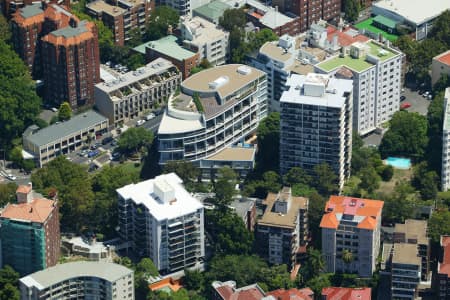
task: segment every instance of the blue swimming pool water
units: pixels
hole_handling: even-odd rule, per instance
[[[386,160],[386,162],[389,166],[390,165],[395,168],[402,169],[409,169],[411,166],[411,160],[407,158],[392,157],[388,157]]]

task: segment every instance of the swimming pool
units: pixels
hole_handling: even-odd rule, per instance
[[[411,160],[407,158],[393,157],[389,157],[385,160],[386,162],[386,164],[390,165],[395,168],[400,169],[409,169],[411,166]]]

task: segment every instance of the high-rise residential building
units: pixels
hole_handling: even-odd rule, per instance
[[[390,120],[395,112],[399,110],[400,104],[403,53],[392,48],[371,40],[364,42],[357,42],[348,47],[343,47],[340,54],[315,65],[315,71],[319,73],[332,74],[336,74],[341,78],[353,79],[353,123],[354,131],[361,135],[367,134],[377,129]]]
[[[450,76],[450,50],[447,51],[438,55],[433,58],[432,63],[432,86],[433,86],[438,82],[441,77],[441,76],[445,75]]]
[[[316,23],[320,20],[331,21],[335,23],[339,21],[341,9],[341,1],[337,0],[273,0],[272,3],[273,5],[278,7],[281,12],[290,12],[298,16],[300,20],[300,33],[305,31],[312,25],[310,24]]]
[[[428,282],[430,273],[430,239],[427,234],[427,230],[428,226],[426,220],[421,220],[407,219],[404,224],[395,224],[393,236],[393,243],[404,243],[413,244],[417,246],[418,254],[422,261],[421,268],[421,279]]]
[[[236,64],[231,64],[214,67],[195,74],[182,82],[180,93],[175,93],[169,98],[167,107],[160,124],[158,131],[159,152],[160,156],[159,163],[163,165],[172,160],[185,160],[193,162],[204,170],[205,176],[224,165],[230,165],[234,170],[243,175],[253,167],[256,148],[245,142],[252,137],[259,123],[267,114],[267,82],[265,73],[252,67]]]
[[[154,0],[126,0],[111,1],[97,0],[87,4],[86,9],[88,14],[102,21],[114,34],[114,41],[116,45],[123,46],[125,42],[132,38],[133,30],[138,29],[141,35],[145,34],[146,27],[146,23],[149,19],[150,15],[154,8],[155,4]]]
[[[34,78],[44,80],[44,96],[47,101],[57,105],[65,101],[69,102],[72,108],[76,110],[79,106],[94,105],[94,85],[100,81],[99,56],[97,29],[93,22],[81,21],[64,7],[53,4],[30,4],[15,12],[12,20],[13,44],[16,51],[33,73]]]
[[[444,102],[444,115],[443,122],[442,145],[442,152],[441,183],[441,187],[443,191],[447,191],[450,187],[450,88],[445,89]]]
[[[326,52],[321,49],[315,48],[310,48],[305,46],[297,47],[298,43],[297,39],[288,35],[282,35],[278,41],[272,42],[267,42],[259,49],[259,53],[254,57],[249,57],[249,64],[254,67],[263,71],[267,74],[268,86],[267,84],[269,106],[271,111],[280,111],[280,100],[282,93],[288,89],[286,82],[290,74],[307,74],[313,72],[314,68],[313,65],[323,60],[327,56]]]
[[[228,46],[229,33],[216,25],[200,17],[195,17],[187,16],[181,18],[180,28],[181,34],[181,38],[185,47],[200,54],[200,59],[207,59],[212,66],[224,64],[229,54],[229,44]]]
[[[9,204],[0,212],[0,230],[2,261],[2,266],[9,265],[23,276],[52,266],[56,265],[58,261],[60,253],[60,237],[59,218],[57,202],[53,200],[46,199],[33,192],[31,183],[27,185],[22,185],[18,187],[16,192],[17,200],[17,204]]]
[[[412,300],[416,299],[421,276],[421,259],[418,253],[418,249],[416,245],[407,243],[395,243],[393,247],[391,261],[391,299],[405,299]]]
[[[450,236],[446,235],[440,237],[440,245],[441,249],[437,267],[437,271],[433,275],[432,285],[435,293],[436,299],[442,300],[446,300],[450,299]]]
[[[351,300],[358,299],[371,300],[371,288],[365,287],[367,288],[356,288],[334,287],[326,287],[322,289],[321,296],[321,300]]]
[[[262,256],[268,260],[270,264],[286,264],[291,270],[297,262],[297,255],[302,250],[306,250],[308,234],[307,216],[308,208],[308,199],[303,197],[294,197],[290,187],[285,187],[277,193],[269,193],[263,203],[265,207],[263,217],[257,221],[256,238],[258,242],[258,249]]]
[[[134,300],[134,276],[133,271],[121,265],[107,262],[97,262],[80,261],[60,264],[42,271],[37,272],[24,277],[19,280],[19,285],[21,296],[20,300],[48,300],[71,299],[93,299],[112,300],[116,299],[127,300]]]
[[[94,105],[94,85],[100,81],[99,55],[99,51],[97,29],[93,22],[84,21],[78,21],[71,19],[69,26],[53,31],[42,38],[42,61],[44,76],[44,84],[45,98],[49,101],[59,104],[66,101],[70,104],[71,108],[75,110],[81,107],[90,106]]]
[[[362,277],[371,277],[376,268],[380,245],[380,237],[381,217],[384,201],[355,198],[344,196],[331,196],[325,207],[323,216],[320,225],[322,232],[322,253],[326,266],[326,271],[333,273],[339,272],[348,273],[356,273]]]
[[[181,74],[175,66],[169,61],[162,58],[158,58],[145,66],[121,75],[112,80],[100,83],[95,86],[95,102],[97,110],[108,118],[110,123],[116,126],[133,118],[140,117],[149,112],[157,106],[162,104],[166,98],[178,88],[181,82]]]
[[[283,93],[280,100],[281,107],[280,122],[280,170],[283,175],[294,167],[299,167],[312,174],[315,166],[324,163],[329,164],[338,177],[340,190],[342,189],[346,178],[350,177],[350,169],[352,149],[352,94],[353,86],[351,80],[337,79],[332,76],[311,73],[305,76],[293,74],[287,81],[288,90]]]
[[[116,190],[119,196],[118,204],[119,210],[119,234],[121,238],[129,243],[129,248],[141,257],[150,257],[161,273],[170,273],[183,270],[187,268],[200,268],[205,254],[204,227],[204,206],[190,194],[184,187],[180,178],[174,172],[135,184],[131,184]]]

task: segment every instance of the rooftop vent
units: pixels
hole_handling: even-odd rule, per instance
[[[220,77],[213,81],[208,84],[209,88],[211,89],[215,89],[219,88],[224,85],[228,83],[229,81],[229,77],[227,76],[220,76]]]
[[[242,65],[244,66],[242,66],[238,67],[237,72],[242,75],[247,75],[251,73],[251,68],[247,66]]]

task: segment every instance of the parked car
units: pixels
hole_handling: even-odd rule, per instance
[[[428,100],[432,100],[433,98],[433,97],[430,93],[427,98]]]
[[[406,98],[403,94],[400,98],[401,101],[404,101]]]
[[[117,160],[121,157],[121,153],[118,151],[114,152],[113,152],[111,156],[112,158],[112,160]]]
[[[12,181],[14,181],[18,178],[17,177],[11,174],[7,174],[6,177],[8,179]]]
[[[98,148],[97,144],[93,144],[95,145],[91,145],[90,149],[93,150],[97,149]]]
[[[118,140],[114,139],[112,140],[110,145],[112,146],[116,146],[117,145],[117,141]]]
[[[102,141],[102,145],[105,145],[111,142],[112,140],[113,142],[113,137],[109,136],[110,137],[105,137]]]
[[[140,126],[144,124],[146,122],[143,120],[139,120],[136,122],[136,126]]]
[[[411,103],[407,102],[405,102],[400,105],[400,109],[406,109],[410,107],[411,107]]]
[[[53,108],[52,106],[51,111],[56,112],[58,111],[58,109],[54,107]]]
[[[427,98],[429,94],[429,92],[427,91],[425,91],[422,96],[425,98]]]
[[[154,113],[149,113],[151,114],[149,114],[144,118],[148,121],[154,119],[156,117]]]
[[[98,155],[99,155],[100,152],[97,150],[92,150],[94,151],[89,151],[87,155],[89,159],[90,158],[94,157]]]

